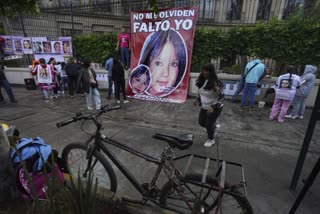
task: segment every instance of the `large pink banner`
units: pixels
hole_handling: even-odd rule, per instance
[[[129,82],[127,89],[127,96],[134,98],[148,100],[177,103],[184,103],[187,97],[193,45],[193,40],[195,31],[196,21],[198,14],[198,7],[180,7],[160,10],[158,14],[148,11],[131,12],[131,58]]]

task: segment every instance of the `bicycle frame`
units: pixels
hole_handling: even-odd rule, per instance
[[[243,187],[246,197],[246,185],[244,177],[244,173],[242,165],[237,163],[224,161],[217,159],[192,154],[188,154],[178,157],[174,157],[171,148],[167,148],[162,152],[162,156],[160,160],[136,150],[103,135],[101,131],[102,127],[101,121],[97,118],[104,112],[102,111],[96,116],[88,118],[94,122],[97,128],[95,135],[89,137],[85,142],[87,149],[88,164],[85,173],[95,164],[94,162],[92,166],[92,155],[94,151],[103,152],[116,166],[135,188],[142,195],[143,199],[138,201],[139,200],[123,199],[130,202],[144,204],[149,200],[160,207],[180,213],[180,211],[168,206],[160,204],[157,199],[158,198],[151,195],[152,188],[148,189],[143,187],[126,167],[118,159],[115,154],[110,151],[105,144],[106,143],[115,146],[149,162],[151,162],[158,166],[152,179],[148,187],[154,187],[163,168],[164,168],[169,181],[174,182],[174,187],[178,193],[182,196],[182,200],[191,208],[188,199],[183,196],[183,192],[179,190],[180,185],[186,182],[210,190],[205,194],[208,195],[212,191],[218,192],[218,197],[214,203],[218,211],[221,204],[220,200],[223,194],[227,193],[231,195],[237,194],[224,189],[225,179],[225,165],[229,164],[241,167],[242,173],[242,182],[235,184],[227,184],[229,189],[233,187],[236,188]],[[206,160],[201,182],[194,181],[183,177],[182,175],[186,176],[189,167],[194,157]],[[218,188],[206,183],[206,179],[210,161],[215,161],[219,165],[215,177],[221,176],[221,182],[219,181]],[[179,160],[190,156],[182,174],[173,164],[173,161]],[[79,120],[78,118],[73,118],[73,119],[58,123],[57,126],[60,127]],[[177,180],[173,180],[167,173],[167,169],[174,173],[174,175]],[[194,195],[198,198],[201,198],[202,188],[200,194],[201,195]],[[165,164],[170,160],[170,166]],[[197,206],[200,204],[196,203],[192,206]],[[88,117],[82,116],[83,119]]]
[[[115,154],[112,153],[106,146],[103,142],[107,143],[126,151],[147,161],[155,164],[158,165],[158,166],[150,184],[150,186],[154,185],[156,182],[160,174],[165,163],[165,161],[161,161],[155,158],[138,151],[116,141],[109,138],[103,138],[101,135],[101,131],[97,130],[98,133],[94,136],[91,136],[85,143],[86,146],[90,146],[88,145],[94,140],[93,144],[95,147],[94,149],[102,150],[104,154],[106,154],[109,159],[113,162],[122,173],[129,181],[140,193],[143,197],[144,201],[149,200],[158,205],[159,206],[169,209],[169,208],[162,205],[156,200],[148,195],[148,192],[141,185],[128,169],[119,161]],[[135,203],[139,203],[138,201],[134,201]],[[89,160],[89,163],[91,163],[91,160]]]

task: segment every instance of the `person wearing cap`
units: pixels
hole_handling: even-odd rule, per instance
[[[6,77],[4,72],[5,68],[2,61],[3,61],[3,57],[1,57],[0,60],[0,103],[6,104],[5,103],[4,98],[1,92],[1,87],[5,87],[4,88],[6,91],[11,102],[12,103],[17,103],[17,100],[15,98],[10,85]]]

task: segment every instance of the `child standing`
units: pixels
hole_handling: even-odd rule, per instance
[[[49,93],[51,90],[51,94],[52,98],[54,95],[54,91],[53,91],[56,86],[56,79],[55,75],[56,75],[54,71],[53,66],[52,64],[46,64],[45,59],[41,58],[39,60],[40,64],[35,66],[35,67],[32,71],[32,75],[36,75],[38,84],[43,92],[45,97],[45,101],[48,102],[49,100]]]
[[[288,73],[287,73],[283,75],[279,76],[276,82],[275,95],[275,97],[271,112],[269,116],[269,120],[272,120],[278,116],[278,122],[283,124],[285,116],[290,105],[295,95],[297,86],[299,88],[301,84],[299,76],[295,74],[297,70],[294,66],[290,65],[288,68]]]

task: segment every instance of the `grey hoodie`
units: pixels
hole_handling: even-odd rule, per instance
[[[317,67],[313,65],[306,65],[303,75],[300,78],[300,79],[302,83],[301,87],[296,91],[296,96],[299,96],[306,97],[310,94],[312,89],[314,85],[315,75],[313,74],[317,71]]]

